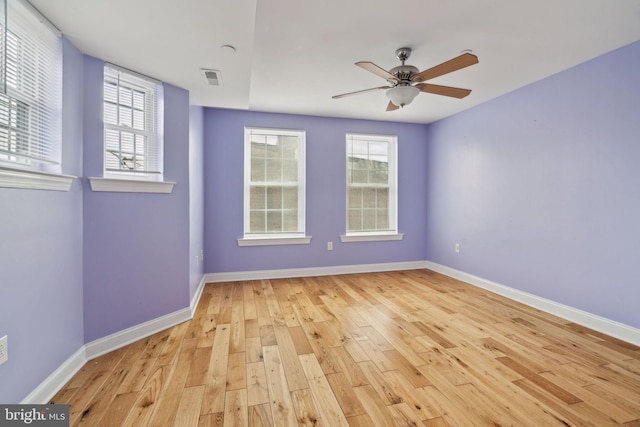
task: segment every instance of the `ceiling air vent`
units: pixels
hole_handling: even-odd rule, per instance
[[[217,70],[207,69],[201,69],[202,74],[205,81],[208,85],[213,86],[222,86],[222,83],[221,72]]]

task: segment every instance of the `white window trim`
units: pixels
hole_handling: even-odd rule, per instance
[[[78,177],[67,175],[57,174],[31,170],[0,166],[0,187],[8,188],[31,189],[69,192],[73,179]]]
[[[132,77],[132,78],[144,80],[160,88],[160,95],[156,92],[154,96],[161,98],[154,101],[154,141],[157,159],[160,170],[158,174],[121,171],[106,171],[107,154],[105,145],[107,129],[120,130],[121,126],[105,123],[103,114],[103,177],[88,178],[92,183],[92,191],[132,192],[163,193],[171,193],[174,182],[164,181],[164,110],[163,106],[164,100],[163,85],[161,81],[129,69],[105,61],[103,66]],[[137,182],[151,183],[151,185],[139,184]],[[93,183],[94,179],[96,183],[95,190]],[[135,132],[133,133],[146,134],[143,132]],[[104,181],[98,183],[98,179]],[[105,81],[103,76],[103,86]],[[105,101],[103,97],[103,107]]]
[[[275,237],[270,235],[269,237],[249,237],[241,238],[237,240],[239,246],[243,247],[246,246],[262,246],[283,245],[306,244],[310,244],[311,240],[311,236],[281,236]]]
[[[353,242],[384,241],[402,240],[405,233],[399,233],[398,231],[398,172],[397,168],[398,150],[398,138],[394,135],[382,135],[372,134],[354,133],[348,132],[345,138],[348,143],[348,137],[362,137],[371,140],[385,141],[390,143],[389,159],[389,177],[393,179],[393,185],[389,185],[389,197],[390,201],[389,222],[391,230],[387,231],[346,232],[345,234],[340,236],[341,241],[346,243]],[[348,190],[349,186],[345,179],[346,188],[345,197],[346,206],[348,206]],[[345,227],[348,220],[348,209],[345,213]],[[346,155],[348,156],[348,144],[345,144]]]
[[[244,127],[244,189],[243,212],[243,237],[236,240],[239,246],[263,246],[280,245],[309,244],[311,240],[311,236],[306,236],[306,132],[302,130],[258,127]],[[304,231],[297,233],[285,233],[247,234],[250,218],[248,206],[251,177],[250,172],[251,161],[250,150],[250,134],[252,130],[271,131],[275,134],[282,135],[294,135],[301,138],[298,181],[299,190],[298,195],[299,206],[298,213],[298,220],[299,228]]]
[[[118,192],[141,193],[162,193],[167,194],[172,193],[173,188],[176,183],[167,181],[147,181],[131,179],[92,177],[88,177],[93,192]]]
[[[363,233],[341,235],[340,238],[341,242],[345,243],[358,242],[386,241],[394,241],[403,240],[404,233],[398,233],[392,232],[388,233],[376,232],[371,232],[367,233],[363,232]]]

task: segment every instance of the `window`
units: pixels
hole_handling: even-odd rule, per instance
[[[163,88],[159,82],[106,63],[104,71],[104,177],[158,181],[162,181],[163,167],[161,124],[162,112],[159,111],[162,104]]]
[[[397,195],[396,162],[397,140],[396,136],[363,135],[359,134],[347,134],[346,139],[347,210],[346,227],[346,235],[341,237],[341,241],[382,240],[400,239],[402,235],[397,233]]]
[[[305,131],[292,130],[245,128],[245,186],[244,209],[244,238],[239,240],[239,245],[309,243],[310,238],[305,236]]]
[[[25,1],[7,0],[0,2],[0,166],[13,167],[35,171],[61,173],[61,102],[62,78],[61,67],[62,63],[60,34],[47,20],[38,13]]]

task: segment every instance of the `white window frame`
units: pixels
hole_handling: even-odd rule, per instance
[[[404,234],[398,232],[398,179],[397,175],[398,145],[398,136],[390,135],[364,134],[356,133],[346,133],[345,175],[346,190],[345,205],[345,234],[340,236],[341,242],[357,242],[378,241],[399,240],[403,239]],[[388,161],[388,182],[384,187],[388,188],[388,217],[389,227],[385,230],[363,231],[348,231],[347,227],[349,215],[349,189],[353,187],[366,188],[367,186],[363,184],[350,184],[348,174],[348,160],[350,153],[350,144],[355,140],[375,141],[386,142],[388,145],[387,157]],[[371,185],[374,187],[380,187],[380,185]]]
[[[26,1],[22,0],[0,0],[0,39],[5,41],[6,45],[0,46],[0,98],[5,107],[0,109],[0,127],[6,135],[5,150],[0,144],[0,187],[64,191],[69,191],[74,176],[61,175],[62,167],[62,46],[60,31]],[[18,144],[24,149],[18,150]]]
[[[310,244],[311,237],[306,235],[305,213],[306,199],[306,132],[303,130],[244,127],[244,193],[243,222],[243,237],[237,240],[239,246],[285,245],[294,244]],[[294,136],[298,138],[298,162],[297,180],[298,193],[297,220],[298,228],[297,232],[255,233],[250,233],[250,190],[252,186],[251,175],[252,156],[251,141],[252,132],[259,133],[265,135]],[[269,184],[265,182],[265,187]]]
[[[89,178],[93,191],[161,193],[171,193],[175,183],[164,181],[163,174],[164,165],[163,152],[164,143],[163,132],[163,87],[162,82],[110,63],[105,63],[103,85],[103,124],[104,128],[103,167],[103,177],[95,177]],[[132,106],[129,112],[131,116],[129,121],[133,124],[134,110],[142,114],[143,128],[136,128],[118,115],[124,110],[124,101],[120,101],[120,87],[142,94],[144,107],[136,109]],[[123,135],[136,139],[143,148],[143,162],[141,167],[135,155],[128,152],[120,146],[117,150],[108,147],[110,135],[118,134],[117,140],[121,141]],[[107,99],[107,86],[116,87],[116,101]],[[118,157],[118,163],[123,169],[108,169],[109,164],[113,164],[114,156]],[[108,109],[116,113],[116,123],[112,123],[112,117],[108,115]]]

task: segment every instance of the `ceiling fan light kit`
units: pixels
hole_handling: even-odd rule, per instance
[[[414,86],[406,85],[401,86],[396,86],[387,90],[386,93],[387,96],[393,104],[399,107],[403,107],[411,103],[420,92],[420,89]]]
[[[469,51],[465,51],[457,57],[421,72],[416,67],[404,64],[411,54],[411,48],[404,47],[396,50],[396,56],[403,64],[388,71],[371,62],[365,61],[355,63],[355,65],[380,77],[384,78],[389,86],[384,86],[356,91],[333,96],[334,99],[385,89],[387,97],[391,100],[386,111],[392,111],[411,103],[420,92],[424,92],[461,99],[469,95],[472,90],[424,83],[423,82],[467,67],[478,63],[478,58]]]

